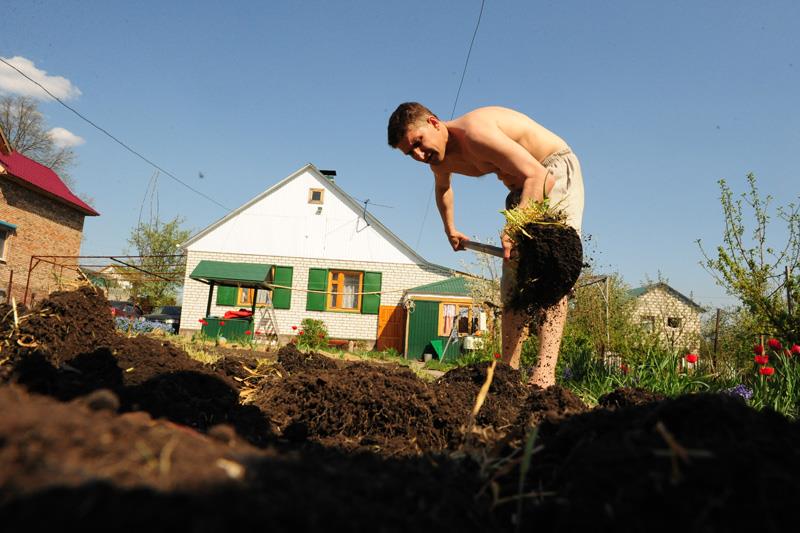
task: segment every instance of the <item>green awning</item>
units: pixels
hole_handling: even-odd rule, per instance
[[[263,264],[226,262],[220,261],[201,260],[192,272],[189,278],[208,284],[261,289],[268,288],[267,284],[272,282],[273,265]]]

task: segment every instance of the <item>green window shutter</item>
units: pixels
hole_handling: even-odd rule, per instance
[[[382,273],[378,272],[364,272],[363,281],[363,287],[362,292],[366,293],[371,292],[379,292],[381,289],[382,277]],[[362,299],[362,303],[361,314],[378,314],[380,303],[380,294],[363,294]]]
[[[309,268],[308,287],[309,291],[327,291],[328,275],[328,269]],[[322,293],[307,292],[307,304],[306,309],[316,311],[324,311],[326,304],[326,294]]]
[[[290,309],[291,297],[291,289],[279,288],[274,288],[272,295],[272,301],[274,309]],[[291,288],[293,275],[293,267],[279,266],[275,266],[274,280],[274,284]]]
[[[217,291],[216,304],[226,306],[235,306],[236,302],[238,287],[222,286],[217,286]]]

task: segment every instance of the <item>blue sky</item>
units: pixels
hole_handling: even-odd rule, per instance
[[[4,7],[0,57],[18,62],[65,98],[65,102],[155,163],[228,208],[237,207],[308,162],[338,172],[337,183],[355,198],[389,206],[371,209],[382,222],[429,261],[461,269],[474,259],[470,252],[452,253],[431,196],[431,171],[386,145],[386,121],[399,102],[420,100],[445,119],[450,117],[481,2],[476,0],[414,2],[334,1],[277,2],[16,2]],[[701,255],[695,241],[700,238],[711,249],[721,241],[723,227],[717,180],[724,177],[736,192],[744,191],[747,172],[756,173],[761,191],[783,205],[798,199],[797,155],[800,150],[800,41],[796,37],[800,3],[792,1],[588,1],[538,2],[487,0],[456,108],[456,115],[486,104],[519,109],[567,140],[582,161],[586,192],[584,226],[598,270],[619,272],[631,286],[662,275],[675,288],[709,308],[734,303],[699,265]],[[79,161],[72,171],[79,192],[89,195],[102,216],[86,220],[83,255],[120,254],[139,216],[154,169],[56,102],[43,98],[39,104],[50,126],[62,128],[84,141],[74,147]],[[478,179],[455,176],[456,222],[460,230],[483,240],[497,237],[505,191],[493,175]],[[160,217],[185,216],[187,226],[197,231],[224,216],[225,210],[162,174],[157,184]],[[0,63],[0,92],[38,91]]]

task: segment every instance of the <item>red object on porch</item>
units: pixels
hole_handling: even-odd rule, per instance
[[[246,318],[251,316],[254,314],[248,310],[240,310],[238,311],[226,311],[223,316],[224,319],[239,318]]]

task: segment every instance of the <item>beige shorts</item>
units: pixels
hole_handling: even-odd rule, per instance
[[[551,205],[563,211],[567,217],[566,223],[576,229],[577,233],[581,235],[582,218],[584,206],[584,187],[580,164],[577,157],[569,147],[545,157],[540,163],[555,177],[555,183],[548,196]],[[513,291],[516,286],[517,259],[513,254],[511,259],[503,262],[503,269],[501,283],[501,296],[504,304],[508,301],[511,295],[508,291]],[[506,209],[510,209],[516,206],[519,202],[521,191],[513,191],[506,197]]]

